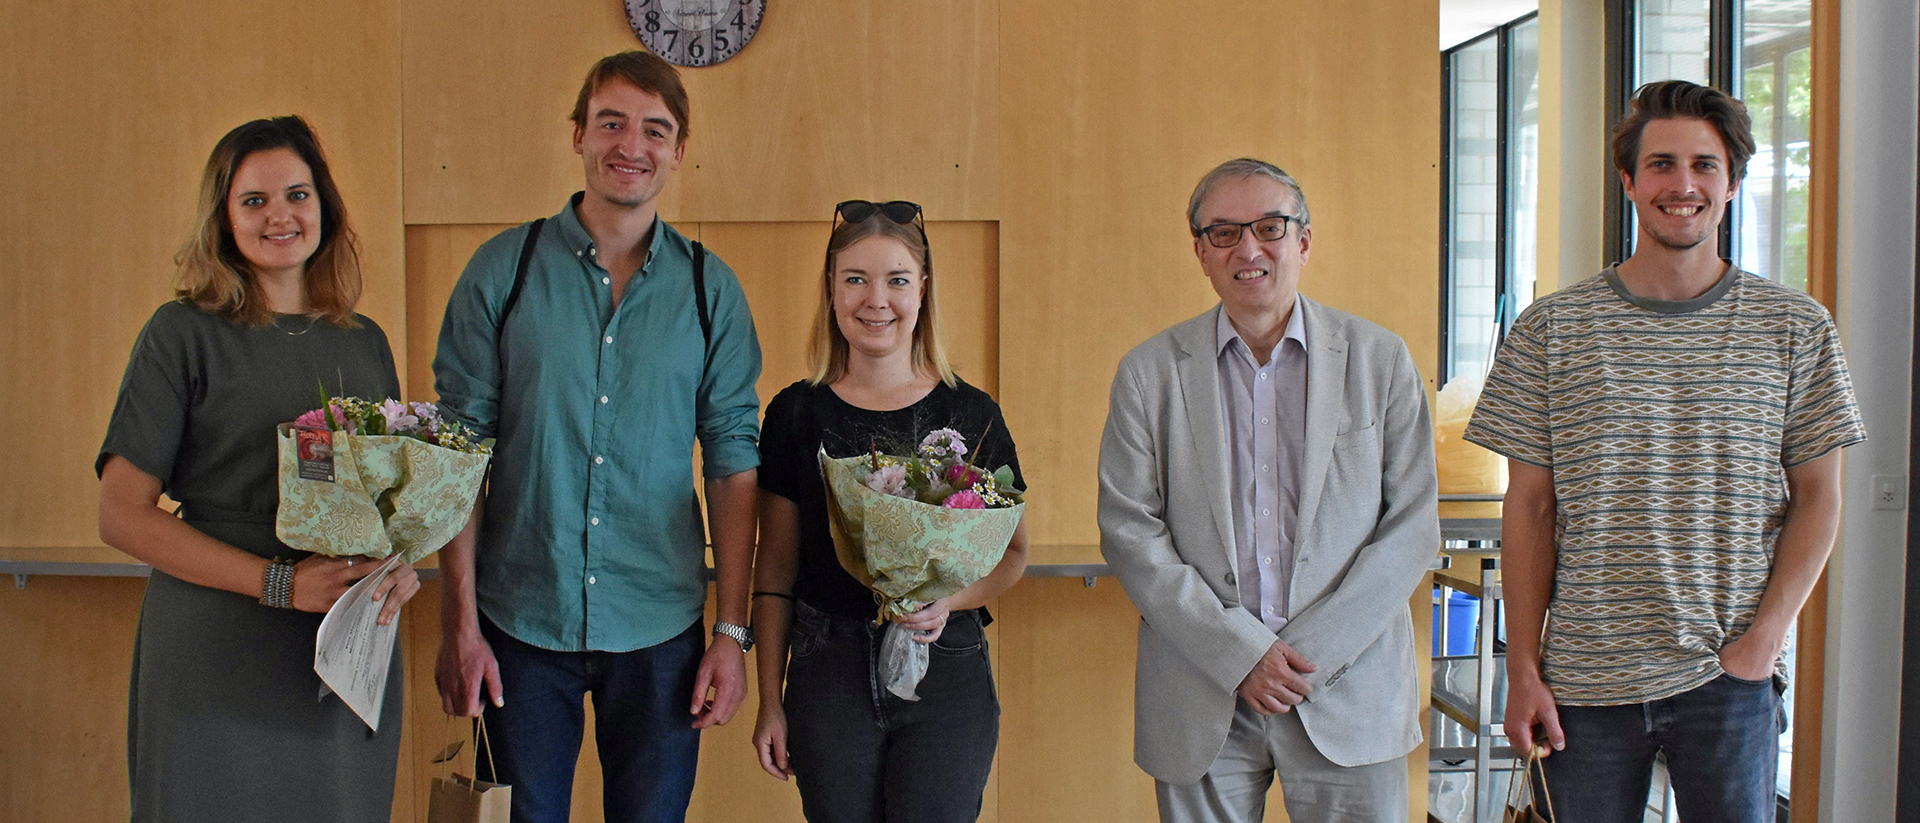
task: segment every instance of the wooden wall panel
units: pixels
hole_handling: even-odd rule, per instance
[[[474,251],[485,241],[516,224],[486,224],[482,225],[450,225],[408,226],[405,230],[406,252],[407,379],[405,388],[409,400],[422,401],[435,398],[432,363],[448,297]],[[545,215],[533,214],[528,219]]]
[[[1407,338],[1416,363],[1432,364],[1436,358],[1439,83],[1435,3],[1382,0],[1328,5],[1293,0],[1281,3],[1228,1],[1199,14],[1177,4],[1120,5],[1086,3],[1010,4],[1001,9],[1002,121],[1018,126],[1001,131],[1004,178],[1020,188],[1004,202],[1001,235],[1002,402],[1015,429],[1044,434],[1024,442],[1031,482],[1057,502],[1034,513],[1031,526],[1037,543],[1088,543],[1096,541],[1094,472],[1110,382],[1119,357],[1147,336],[1216,302],[1193,256],[1183,212],[1193,185],[1213,164],[1242,154],[1273,160],[1300,179],[1314,215],[1314,249],[1301,288],[1316,299],[1377,321]]]
[[[832,203],[855,197],[915,199],[943,219],[984,220],[999,216],[997,6],[992,0],[950,0],[907,4],[830,0],[822,2],[772,4],[757,36],[736,58],[720,66],[684,71],[692,103],[688,157],[663,200],[663,213],[675,221],[810,221],[829,216]],[[552,212],[580,184],[580,162],[571,150],[570,112],[581,81],[595,59],[638,46],[618,2],[557,4],[530,15],[519,5],[410,0],[404,7],[405,77],[405,149],[406,223],[503,223]]]
[[[139,578],[33,578],[26,587],[17,590],[10,579],[0,585],[0,682],[0,802],[0,821],[126,821],[129,813],[126,743],[128,687],[135,631],[146,582]]]
[[[355,0],[288,9],[232,0],[198,0],[179,4],[10,3],[0,17],[0,72],[7,115],[0,123],[0,177],[7,193],[0,209],[0,386],[0,453],[11,470],[0,474],[0,546],[97,546],[92,466],[135,335],[159,303],[171,298],[173,255],[191,230],[201,168],[222,133],[252,117],[303,113],[321,136],[360,238],[367,288],[361,309],[386,328],[397,352],[404,351],[402,240],[399,219],[399,43],[397,0]]]

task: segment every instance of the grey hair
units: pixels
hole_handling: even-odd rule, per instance
[[[1285,171],[1270,163],[1252,158],[1238,158],[1221,163],[1202,177],[1192,193],[1187,211],[1187,218],[1190,230],[1197,238],[1201,229],[1198,220],[1201,207],[1205,199],[1219,183],[1229,178],[1242,179],[1257,176],[1264,176],[1282,183],[1293,192],[1298,213],[1293,215],[1301,226],[1310,226],[1310,215],[1304,193],[1297,181]]]

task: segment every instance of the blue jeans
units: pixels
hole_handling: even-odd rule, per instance
[[[868,619],[831,616],[796,602],[784,705],[789,721],[789,752],[806,818],[817,823],[958,823],[977,819],[997,743],[999,711],[979,610],[954,613],[931,650],[927,674],[917,688],[918,701],[905,701],[886,691],[878,676],[878,653],[885,628]]]
[[[1647,803],[1655,755],[1664,752],[1680,818],[1688,823],[1774,823],[1779,736],[1783,722],[1781,698],[1771,681],[1747,681],[1726,674],[1677,696],[1643,703],[1611,706],[1559,706],[1558,716],[1566,737],[1566,748],[1541,760],[1550,792],[1555,823],[1640,823]],[[1535,798],[1547,798],[1536,777]]]
[[[584,728],[583,698],[591,693],[595,712],[596,743],[603,770],[605,818],[609,823],[659,823],[684,820],[694,783],[700,737],[688,709],[704,648],[703,622],[697,621],[677,636],[658,645],[629,652],[558,652],[531,646],[507,635],[482,615],[481,628],[497,659],[507,705],[484,709],[496,772],[491,778],[513,786],[511,816],[514,823],[567,823],[569,816],[575,765],[581,748]],[[490,779],[485,754],[479,756],[481,779]]]

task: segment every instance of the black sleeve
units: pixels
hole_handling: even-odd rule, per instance
[[[760,488],[796,502],[803,498],[803,471],[817,470],[813,451],[809,446],[813,439],[806,436],[805,428],[807,400],[803,383],[798,383],[777,394],[767,405],[759,442],[760,463],[757,482]]]
[[[185,324],[194,310],[181,304],[166,304],[156,311],[137,337],[95,466],[97,476],[111,455],[118,455],[161,481],[163,491],[167,489],[186,428],[195,379],[188,359]]]

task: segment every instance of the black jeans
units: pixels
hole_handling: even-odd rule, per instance
[[[979,610],[954,613],[931,650],[928,670],[917,690],[920,701],[905,701],[886,691],[878,678],[878,653],[885,628],[867,618],[834,617],[796,602],[784,703],[789,723],[789,752],[807,820],[817,823],[933,823],[977,820],[997,743],[999,709]]]

